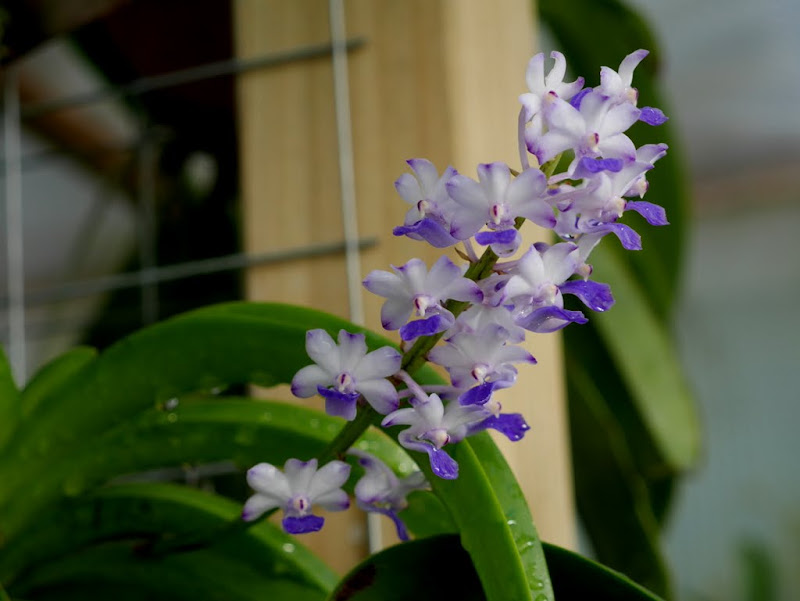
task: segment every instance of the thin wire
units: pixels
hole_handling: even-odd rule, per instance
[[[276,67],[293,62],[327,56],[332,53],[332,44],[318,44],[298,47],[249,59],[232,59],[215,62],[154,76],[140,78],[119,86],[107,86],[91,92],[50,100],[34,105],[25,107],[22,116],[27,119],[37,117],[45,113],[71,107],[88,105],[111,98],[126,96],[136,96],[161,89],[182,85],[228,75],[234,75],[252,70]],[[345,40],[346,50],[353,50],[365,45],[366,39],[362,37]]]
[[[322,243],[264,253],[237,253],[206,259],[195,260],[131,272],[98,277],[61,284],[26,292],[26,302],[28,306],[88,296],[121,289],[138,287],[144,284],[154,284],[227,271],[241,270],[252,266],[277,263],[328,255],[343,252],[346,244],[342,242]],[[359,249],[367,249],[377,245],[377,237],[358,239]],[[0,296],[0,301],[8,300]]]
[[[346,19],[342,0],[329,0],[329,19],[332,48],[332,61],[340,185],[341,205],[345,242],[346,277],[350,320],[360,325],[364,325],[364,312],[362,299],[360,254],[358,244],[358,227],[356,203],[353,148],[349,90],[348,61],[346,41]],[[380,515],[373,513],[367,513],[367,529],[368,547],[371,554],[383,549]]]
[[[7,253],[8,324],[9,330],[9,359],[17,381],[21,385],[25,382],[27,375],[27,358],[26,353],[24,267],[21,162],[20,106],[18,91],[18,67],[11,65],[6,68],[4,81],[3,132],[5,187],[5,205]]]

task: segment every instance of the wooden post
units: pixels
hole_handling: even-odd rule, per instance
[[[391,236],[391,229],[402,222],[407,206],[395,193],[392,182],[406,169],[406,158],[427,157],[442,170],[449,164],[474,177],[476,163],[502,160],[517,166],[516,138],[517,96],[525,90],[524,71],[532,51],[533,29],[530,0],[346,0],[347,37],[364,37],[365,45],[349,54],[349,75],[359,236],[380,238],[378,246],[361,253],[362,274],[419,257],[431,264],[440,253],[425,244]],[[243,224],[246,250],[260,252],[344,240],[339,194],[332,67],[327,57],[241,75],[238,87]],[[540,365],[522,371],[519,385],[506,392],[501,401],[508,410],[523,412],[533,428],[523,442],[503,446],[529,498],[540,533],[547,540],[574,547],[574,518],[559,337],[551,335],[534,338],[529,344]],[[235,0],[236,55],[243,59],[330,40],[326,2],[320,0]],[[316,307],[347,317],[344,257],[340,255],[252,269],[247,278],[248,296],[253,299],[293,302]],[[328,535],[330,559],[339,570],[348,567],[364,549],[348,554],[341,543],[348,536],[341,532]],[[366,325],[378,328],[381,299],[365,292]],[[523,230],[527,240],[541,239],[542,233],[527,225]]]

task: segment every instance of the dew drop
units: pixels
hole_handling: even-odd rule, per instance
[[[287,542],[282,545],[282,550],[287,553],[293,553],[295,550],[295,545]]]
[[[167,414],[166,418],[169,423],[175,423],[178,421],[178,417],[177,413],[171,412]]]
[[[540,579],[534,579],[532,583],[533,588],[536,590],[540,590],[544,588],[544,581]]]
[[[548,601],[548,599],[546,595],[544,594],[540,594],[535,597],[534,601]]]
[[[515,526],[517,523],[515,520],[511,519],[510,518],[507,522],[507,525],[511,527]]]
[[[178,407],[179,403],[179,399],[176,397],[172,397],[164,402],[164,410],[169,411],[174,411]]]

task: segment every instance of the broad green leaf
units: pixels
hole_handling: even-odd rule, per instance
[[[14,496],[3,510],[4,531],[7,541],[13,541],[48,506],[63,496],[76,496],[116,476],[164,467],[232,460],[244,469],[264,460],[281,466],[288,457],[306,458],[319,454],[334,437],[344,422],[318,411],[284,403],[227,398],[213,399],[185,399],[172,411],[151,409],[62,456],[51,460],[46,471],[22,495]],[[380,430],[369,429],[356,445],[380,457],[399,474],[407,474],[416,467],[406,452]],[[440,509],[435,515],[445,518]]]
[[[298,369],[310,363],[305,351],[305,332],[311,328],[324,328],[335,335],[341,327],[353,331],[360,330],[346,321],[318,311],[280,304],[232,303],[194,311],[143,330],[109,348],[62,386],[52,390],[40,399],[34,419],[28,419],[21,427],[0,464],[0,479],[5,485],[0,491],[0,505],[20,487],[45,475],[53,456],[62,456],[69,447],[81,447],[89,439],[145,410],[163,405],[164,401],[188,393],[238,383],[254,383],[266,386],[289,382]],[[376,335],[365,331],[369,347],[374,348],[391,343]]]
[[[618,304],[608,312],[593,316],[593,323],[601,334],[616,367],[629,389],[646,428],[652,437],[659,452],[670,466],[680,470],[689,468],[697,459],[700,446],[700,429],[693,398],[689,392],[672,343],[664,326],[644,302],[643,293],[630,271],[625,268],[616,255],[603,248],[597,248],[592,256],[596,277],[612,282],[614,294]]]
[[[266,599],[290,599],[294,601],[312,601],[324,599],[324,594],[316,588],[286,579],[265,578],[263,573],[242,562],[212,550],[203,550],[166,556],[162,558],[148,559],[137,556],[134,544],[127,542],[115,542],[94,546],[41,566],[27,577],[17,582],[9,592],[13,596],[24,598],[35,598],[39,592],[63,587],[96,583],[103,587],[116,586],[124,589],[130,586],[165,597],[190,601],[262,601]]]
[[[90,495],[68,500],[43,515],[36,524],[17,545],[4,551],[0,565],[0,579],[8,585],[27,566],[24,579],[35,579],[40,566],[83,548],[109,540],[131,539],[142,548],[146,541],[154,541],[164,536],[171,538],[215,534],[207,539],[213,544],[212,550],[256,571],[265,579],[288,580],[323,594],[331,590],[338,577],[295,539],[268,522],[261,522],[245,530],[231,531],[230,524],[239,518],[242,505],[221,497],[179,485],[139,483],[114,486],[100,489]]]
[[[637,470],[627,446],[624,433],[586,371],[579,364],[568,364],[568,377],[571,435],[573,451],[577,505],[585,528],[590,537],[596,555],[601,562],[625,573],[636,581],[667,597],[670,589],[669,578],[659,545],[659,525],[653,513],[646,485]]]
[[[478,577],[468,555],[461,546],[458,535],[445,535],[413,541],[391,547],[370,557],[347,574],[329,597],[328,601],[438,601],[446,599],[456,599],[460,601],[485,601],[485,597]]]
[[[20,416],[20,409],[19,392],[16,387],[10,365],[7,360],[2,348],[0,348],[0,453],[7,442],[12,435]]]
[[[622,574],[570,551],[545,542],[544,549],[554,586],[556,601],[660,601],[659,597],[634,582]]]
[[[447,449],[459,465],[459,477],[454,480],[443,480],[432,474],[426,456],[413,452],[438,497],[450,512],[459,532],[461,544],[470,557],[482,584],[486,598],[490,601],[533,598],[537,595],[547,595],[551,586],[541,551],[541,542],[537,536],[523,499],[514,492],[517,486],[513,475],[487,434],[480,433]],[[473,449],[473,443],[480,449],[480,458]]]
[[[22,393],[22,413],[23,419],[27,419],[30,415],[34,413],[39,405],[43,400],[58,394],[68,386],[72,378],[78,375],[82,369],[97,357],[97,350],[91,347],[80,346],[69,350],[48,363],[38,370],[27,384]]]
[[[588,86],[598,85],[600,66],[608,66],[616,70],[625,56],[641,47],[651,53],[635,70],[633,84],[639,91],[639,106],[656,106],[669,115],[670,111],[659,91],[657,77],[661,64],[661,56],[656,41],[645,20],[619,0],[538,0],[537,5],[542,23],[550,29],[574,74],[584,76]],[[669,122],[656,128],[639,122],[628,133],[638,146],[650,143],[668,143],[670,150],[647,175],[650,186],[645,200],[665,207],[671,225],[664,227],[652,227],[637,215],[626,215],[624,220],[642,235],[643,250],[638,252],[623,252],[617,241],[610,238],[603,241],[603,246],[610,246],[623,257],[624,263],[634,270],[652,310],[661,318],[668,316],[678,288],[689,207],[686,181],[680,160],[681,152]]]
[[[457,536],[450,535],[429,538],[390,548],[367,559],[349,573],[330,596],[328,601],[399,601],[409,599],[424,601],[438,601],[442,599],[458,599],[464,601],[479,601],[485,599],[469,556],[463,549]],[[659,601],[658,597],[621,574],[570,551],[545,543],[544,551],[551,574],[555,595],[546,598],[561,601]],[[544,601],[545,596],[535,596],[534,601]]]

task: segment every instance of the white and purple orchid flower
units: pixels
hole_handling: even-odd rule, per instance
[[[515,220],[519,217],[524,217],[545,228],[551,228],[556,224],[553,210],[546,201],[547,183],[545,175],[537,169],[531,168],[512,179],[510,169],[505,163],[497,162],[477,165],[478,182],[462,175],[455,175],[448,182],[446,186],[448,192],[459,208],[451,220],[452,227],[451,232],[454,237],[461,240],[474,236],[477,243],[491,248],[499,256],[509,256],[517,250],[521,240],[520,234],[515,227]],[[489,231],[479,232],[485,225]]]
[[[354,492],[357,506],[365,511],[379,513],[388,517],[394,522],[399,540],[408,540],[409,536],[405,525],[399,516],[400,512],[408,507],[407,495],[416,490],[430,490],[430,486],[422,472],[415,471],[403,478],[399,478],[385,463],[373,455],[362,450],[353,448],[348,453],[358,458],[358,463],[364,470],[364,474],[355,485]]]
[[[396,349],[387,346],[368,353],[364,334],[353,334],[340,329],[337,345],[325,330],[315,329],[306,333],[306,351],[315,364],[304,367],[294,376],[291,385],[292,394],[305,399],[320,393],[326,400],[326,410],[328,414],[343,417],[348,420],[354,419],[357,411],[357,401],[361,395],[377,412],[386,415],[398,407],[398,397],[396,389],[386,378],[395,374],[400,368],[401,356]]]
[[[445,331],[453,325],[455,318],[451,312],[444,307],[444,302],[449,299],[471,302],[480,302],[484,296],[476,283],[464,277],[462,269],[443,256],[429,270],[421,259],[412,259],[402,266],[398,267],[392,266],[394,273],[378,270],[372,271],[365,279],[363,283],[366,289],[375,294],[386,298],[381,310],[381,319],[384,328],[388,330],[400,330],[400,335],[403,340],[410,341],[420,336],[430,335]],[[411,315],[419,318],[409,323]]]
[[[282,525],[285,531],[292,534],[299,534],[318,531],[323,527],[324,518],[313,514],[311,509],[316,505],[331,511],[340,511],[349,508],[349,497],[341,488],[350,475],[350,466],[342,461],[334,460],[319,469],[317,459],[312,459],[306,462],[292,458],[285,462],[283,471],[268,463],[259,463],[247,471],[247,483],[256,492],[244,504],[242,515],[243,521],[254,521],[268,511],[275,509],[282,509],[284,514]]]

